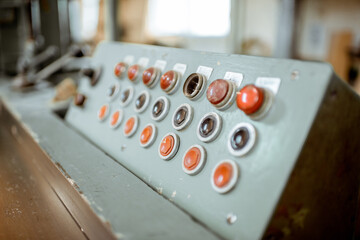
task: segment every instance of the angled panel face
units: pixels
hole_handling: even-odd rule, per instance
[[[333,73],[328,65],[320,63],[306,63],[298,61],[199,52],[151,46],[114,43],[104,43],[99,45],[93,58],[93,65],[102,69],[98,82],[92,85],[87,76],[80,81],[79,92],[85,95],[86,99],[83,106],[71,106],[66,117],[67,122],[142,180],[198,220],[224,238],[256,239],[261,237],[269,221],[305,141]],[[175,84],[170,73],[161,80],[157,79],[144,78],[151,88],[143,84],[142,75],[144,70],[155,66],[158,70],[158,77],[172,69],[179,80]],[[262,94],[253,89],[243,89],[247,85],[255,85],[265,92],[261,107],[257,106],[257,100]],[[255,91],[250,103],[239,99],[240,90],[248,96]],[[115,65],[124,61],[124,68],[118,67],[117,74],[126,69],[121,78],[114,75]],[[152,115],[162,106],[164,111],[168,108],[168,113],[164,115]],[[156,106],[156,101],[160,99],[164,100]],[[129,67],[136,64],[140,67]],[[134,78],[136,71],[139,75]]]

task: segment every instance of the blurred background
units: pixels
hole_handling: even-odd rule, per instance
[[[158,45],[197,50],[295,59],[330,62],[338,75],[360,92],[360,0],[195,0],[34,0],[0,0],[0,72],[7,74],[17,74],[28,65],[24,64],[51,47],[56,47],[56,52],[53,57],[58,58],[64,55],[72,44],[88,45],[92,51],[100,41],[106,40]]]

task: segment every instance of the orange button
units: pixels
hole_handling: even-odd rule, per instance
[[[200,162],[201,157],[201,153],[199,148],[195,147],[193,147],[189,149],[186,154],[185,154],[183,163],[185,168],[188,170],[192,170],[196,168]]]
[[[259,110],[262,105],[264,101],[264,90],[261,88],[254,85],[247,85],[241,89],[237,94],[237,97],[236,102],[239,109],[243,111],[246,115],[252,114]]]
[[[140,66],[138,65],[131,65],[133,66],[129,67],[128,72],[128,76],[129,80],[134,81],[136,78],[138,74],[138,72],[140,68]]]
[[[170,135],[166,135],[168,136],[164,137],[161,143],[160,148],[160,154],[165,157],[169,155],[172,151],[174,147],[175,141],[174,137]]]
[[[120,116],[120,112],[118,111],[117,111],[112,115],[111,120],[110,122],[111,126],[115,126],[118,122]]]
[[[108,111],[108,105],[105,105],[101,106],[101,107],[98,113],[98,118],[101,120],[105,118]]]
[[[131,133],[134,127],[135,123],[135,121],[136,121],[134,117],[130,117],[132,118],[129,118],[125,124],[124,131],[125,134],[127,135]]]
[[[153,127],[149,125],[150,126],[145,127],[142,132],[140,136],[140,140],[141,144],[145,144],[148,143],[152,136],[153,132]]]
[[[213,179],[215,186],[220,188],[224,187],[229,184],[233,176],[233,167],[230,163],[226,162],[225,162],[221,164],[216,168],[216,169],[213,176]]]
[[[143,73],[142,79],[144,84],[146,85],[150,85],[151,83],[154,79],[156,73],[156,69],[153,67],[149,67],[151,68],[146,69]]]
[[[115,76],[119,77],[123,74],[121,73],[124,73],[126,69],[126,64],[123,62],[119,62],[119,63],[115,65],[114,72]]]
[[[162,90],[166,91],[174,85],[175,85],[176,81],[176,72],[172,70],[170,70],[162,75],[160,81],[160,86],[162,89]]]

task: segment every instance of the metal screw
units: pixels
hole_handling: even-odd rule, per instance
[[[229,225],[230,223],[230,225],[236,222],[237,218],[237,216],[235,214],[231,213],[230,212],[227,216],[226,220]]]
[[[298,80],[299,78],[299,73],[300,75],[299,71],[295,70],[291,73],[291,80]]]

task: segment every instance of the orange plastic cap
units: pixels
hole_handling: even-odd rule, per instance
[[[164,137],[161,143],[160,148],[160,154],[165,157],[169,155],[173,149],[174,147],[175,141],[173,136],[169,135],[165,137]]]
[[[133,129],[135,124],[135,119],[136,118],[132,117],[128,119],[126,123],[124,128],[124,132],[125,134],[129,134]]]
[[[140,140],[141,144],[145,144],[150,140],[153,133],[153,129],[152,126],[148,126],[144,128],[140,136]]]
[[[201,157],[201,153],[199,148],[195,147],[192,147],[192,148],[188,150],[184,157],[184,167],[188,170],[192,170],[196,168],[200,162]]]
[[[214,173],[213,180],[215,185],[220,188],[224,187],[230,182],[233,175],[233,168],[231,164],[226,162],[221,164],[216,168],[216,169]]]
[[[115,126],[117,123],[119,119],[120,113],[121,112],[117,111],[112,115],[110,124],[113,126]]]
[[[108,106],[107,105],[103,105],[100,109],[98,113],[98,117],[99,119],[103,119],[105,116],[107,112]]]

